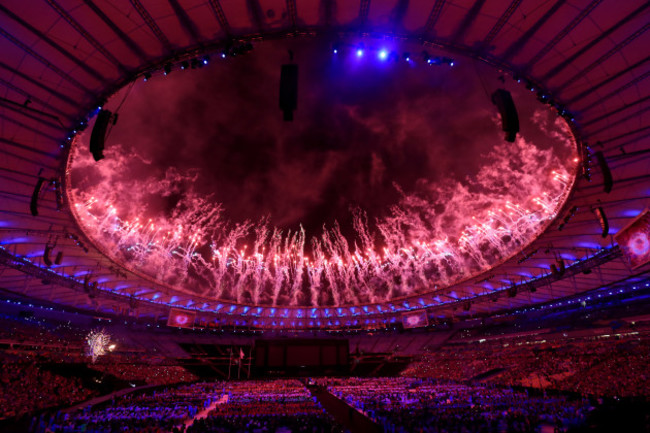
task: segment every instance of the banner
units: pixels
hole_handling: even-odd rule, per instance
[[[633,221],[617,233],[614,237],[633,269],[650,262],[650,210],[646,209]]]
[[[168,319],[167,325],[171,327],[192,328],[194,324],[196,316],[196,312],[189,311],[180,309],[171,309]]]
[[[402,315],[403,328],[411,328],[424,327],[428,326],[428,319],[426,311],[422,309],[422,311]]]

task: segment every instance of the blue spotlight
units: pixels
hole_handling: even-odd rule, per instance
[[[364,53],[363,49],[359,48],[358,50],[357,48],[356,55],[358,57],[362,57]]]
[[[453,67],[454,66],[454,62],[452,62],[454,61],[450,62],[450,66]]]
[[[333,51],[334,54],[337,54],[338,53],[338,49],[335,48]]]
[[[387,50],[383,49],[381,50],[380,50],[378,55],[379,59],[383,60],[387,59],[388,55],[388,54]]]

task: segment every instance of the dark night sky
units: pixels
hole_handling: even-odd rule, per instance
[[[137,82],[119,112],[119,121],[107,140],[107,152],[122,147],[140,155],[147,163],[132,163],[132,172],[115,174],[119,176],[164,178],[163,172],[172,166],[180,173],[194,172],[197,181],[179,187],[178,194],[191,187],[201,194],[211,194],[214,200],[223,204],[225,218],[233,221],[258,220],[267,214],[273,226],[294,229],[301,223],[310,235],[318,235],[324,223],[330,228],[337,219],[348,233],[351,207],[364,208],[372,218],[386,215],[390,206],[401,198],[396,186],[411,194],[442,181],[462,180],[477,173],[489,151],[504,142],[495,107],[490,102],[489,94],[500,86],[512,91],[519,110],[522,133],[540,148],[556,145],[561,158],[569,156],[569,151],[543,136],[530,120],[533,110],[540,107],[531,94],[512,81],[500,82],[496,70],[461,57],[454,66],[426,66],[419,57],[422,47],[392,47],[401,53],[410,48],[415,63],[380,61],[370,49],[358,60],[351,49],[333,56],[328,41],[318,40],[262,42],[247,56],[224,59],[213,57],[209,65],[197,70],[175,70],[168,76],[157,75],[148,82]],[[287,48],[293,49],[300,72],[298,109],[293,122],[283,122],[278,103],[280,65],[288,61]],[[147,212],[151,214],[169,209],[176,199],[172,197],[150,197]],[[107,107],[114,110],[122,99],[124,91],[111,100]],[[369,48],[384,46],[379,42],[365,41]]]

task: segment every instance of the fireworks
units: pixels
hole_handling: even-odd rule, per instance
[[[520,118],[529,122],[526,135],[518,136],[514,143],[503,142],[498,120],[489,114],[492,107],[489,101],[487,109],[478,108],[472,122],[482,119],[497,132],[498,140],[479,134],[470,138],[480,143],[474,155],[456,155],[450,172],[430,173],[438,167],[436,147],[453,146],[456,135],[449,135],[444,143],[435,137],[418,139],[426,163],[414,182],[389,174],[383,157],[366,155],[372,174],[387,172],[385,185],[394,185],[389,198],[367,212],[359,207],[347,214],[334,216],[348,224],[341,228],[337,222],[307,231],[293,223],[301,220],[303,213],[291,207],[295,201],[282,200],[282,184],[275,189],[254,187],[259,194],[270,192],[268,200],[283,202],[276,212],[297,215],[285,228],[272,225],[269,218],[242,220],[247,217],[258,218],[257,202],[248,196],[244,212],[229,220],[223,205],[206,193],[199,192],[199,169],[189,168],[185,171],[155,162],[140,143],[113,143],[106,150],[106,159],[97,165],[89,154],[81,136],[71,152],[69,194],[75,217],[85,232],[107,254],[126,267],[149,276],[165,286],[217,300],[255,305],[324,307],[379,303],[445,288],[495,266],[520,251],[546,229],[566,199],[574,181],[576,150],[566,123],[546,108],[521,110]],[[386,128],[356,117],[353,109],[346,116],[372,130]],[[411,142],[390,129],[391,140],[402,140],[396,148],[409,146]],[[143,298],[154,299],[157,289],[142,288]],[[427,99],[409,102],[425,110],[430,104]],[[300,189],[302,181],[291,176],[291,189]],[[363,183],[355,173],[350,173],[350,183]],[[305,194],[295,193],[296,197],[312,194],[305,185]],[[345,173],[334,170],[335,175],[345,179]],[[188,135],[188,146],[196,139]],[[215,166],[225,165],[217,159]]]
[[[363,211],[355,211],[354,218],[357,240],[347,240],[336,225],[311,240],[303,230],[284,232],[264,221],[257,224],[251,222],[235,225],[223,220],[220,206],[190,191],[181,200],[171,215],[150,219],[122,218],[117,197],[123,192],[130,202],[139,203],[144,198],[132,196],[134,191],[144,191],[148,194],[165,194],[159,188],[137,183],[122,185],[106,182],[88,192],[75,190],[75,211],[84,228],[120,260],[172,286],[184,289],[191,285],[199,293],[220,299],[266,305],[339,305],[376,302],[427,291],[435,284],[448,285],[491,266],[514,253],[540,232],[555,215],[565,196],[570,177],[565,169],[558,165],[554,172],[547,172],[548,180],[538,180],[522,193],[473,193],[460,185],[437,186],[436,194],[445,198],[446,210],[442,217],[436,214],[433,200],[405,195],[388,217],[376,223],[377,233],[373,232]],[[121,171],[124,158],[111,154],[109,170]],[[517,197],[527,201],[519,204],[509,200]],[[539,192],[527,200],[525,194]]]
[[[100,330],[94,330],[90,332],[86,338],[87,347],[86,348],[86,355],[91,357],[93,363],[101,356],[109,352],[114,350],[116,346],[110,343],[110,335],[102,329]]]

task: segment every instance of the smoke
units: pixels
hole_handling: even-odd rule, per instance
[[[522,133],[513,144],[504,141],[496,108],[490,104],[488,87],[502,86],[495,72],[464,58],[460,66],[440,68],[322,56],[330,50],[320,41],[292,42],[300,67],[300,100],[294,123],[284,123],[277,105],[277,83],[286,45],[283,41],[261,45],[253,54],[199,70],[180,72],[136,84],[120,110],[120,120],[109,136],[105,159],[95,164],[85,150],[87,135],[74,148],[71,174],[74,211],[87,232],[118,260],[175,287],[224,300],[270,305],[337,305],[379,301],[423,292],[459,281],[516,253],[545,228],[563,202],[572,182],[574,147],[566,124],[522,89],[511,88],[519,113]],[[115,96],[107,107],[118,107],[127,90]]]

